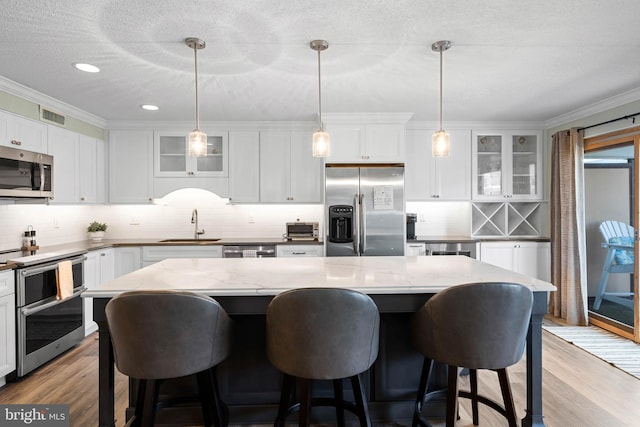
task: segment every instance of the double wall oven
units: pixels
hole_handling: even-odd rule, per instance
[[[84,337],[83,302],[81,296],[84,286],[84,263],[86,250],[70,253],[51,253],[14,258],[9,261],[17,263],[16,276],[17,373],[18,378],[23,376],[82,341]],[[73,277],[73,294],[62,300],[57,299],[57,282],[56,273],[59,263],[65,260],[71,261]]]

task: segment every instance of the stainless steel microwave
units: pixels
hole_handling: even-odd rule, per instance
[[[286,232],[285,237],[289,240],[313,240],[317,241],[319,237],[319,222],[301,222],[290,222],[286,223]]]
[[[10,147],[0,146],[0,198],[48,198],[53,197],[53,156],[14,148]]]

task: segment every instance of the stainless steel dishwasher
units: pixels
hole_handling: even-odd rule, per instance
[[[223,245],[223,258],[253,258],[276,257],[276,245]]]

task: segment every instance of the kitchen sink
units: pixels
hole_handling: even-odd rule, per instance
[[[216,242],[220,240],[221,239],[190,239],[186,238],[188,239],[168,239],[160,240],[161,243],[207,243]]]

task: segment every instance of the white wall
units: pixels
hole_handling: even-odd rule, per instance
[[[471,231],[471,202],[406,202],[406,213],[418,213],[418,221],[415,226],[416,228],[416,236],[469,236]]]
[[[31,224],[37,232],[37,241],[40,246],[45,246],[87,240],[86,227],[93,220],[108,223],[106,239],[187,238],[193,237],[194,225],[190,222],[193,208],[199,209],[199,227],[207,232],[202,238],[281,237],[285,230],[285,222],[298,220],[323,222],[323,205],[230,205],[227,200],[207,191],[196,189],[185,189],[170,194],[150,205],[51,206],[45,205],[0,205],[0,222],[2,229],[0,236],[0,249],[20,248],[22,233]]]

